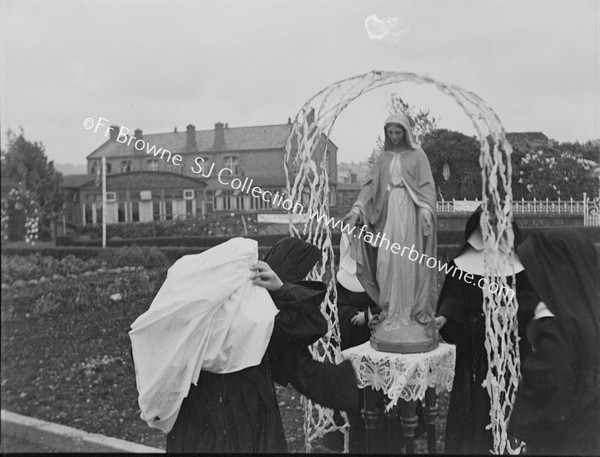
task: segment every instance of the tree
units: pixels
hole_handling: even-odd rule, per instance
[[[421,144],[429,159],[431,168],[438,192],[438,196],[446,200],[457,199],[466,199],[470,200],[481,199],[482,187],[481,168],[479,164],[479,143],[477,139],[458,132],[445,129],[438,129],[426,133],[423,137]],[[446,163],[449,172],[448,181],[444,177],[444,167]]]
[[[2,178],[20,183],[28,191],[39,207],[40,227],[44,231],[50,229],[50,221],[55,220],[62,211],[64,200],[64,194],[60,186],[62,179],[62,174],[55,169],[53,162],[48,160],[42,143],[25,140],[24,132],[22,128],[19,136],[9,130],[7,134],[8,147],[6,152],[2,150],[1,157],[1,174]]]
[[[600,146],[589,142],[585,144],[575,143],[563,143],[544,146],[518,148],[513,151],[513,199],[548,199],[552,200],[573,198],[580,199],[584,191],[591,196],[598,195],[598,181],[593,172],[600,166]]]

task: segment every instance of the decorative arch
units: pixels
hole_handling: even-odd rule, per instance
[[[336,120],[346,107],[360,96],[375,89],[393,84],[408,83],[432,85],[444,94],[454,99],[471,121],[477,132],[480,146],[480,163],[482,170],[482,190],[483,212],[481,220],[486,260],[485,276],[489,283],[496,282],[501,290],[510,289],[505,277],[491,277],[490,271],[511,266],[513,259],[511,168],[510,156],[512,151],[499,118],[479,96],[458,86],[442,82],[430,77],[407,72],[373,71],[333,83],[308,100],[296,115],[286,146],[285,169],[288,195],[291,200],[303,203],[305,214],[329,214],[329,180],[327,172],[327,139],[331,137]],[[518,305],[514,294],[510,297],[495,295],[485,288],[483,305],[486,319],[486,348],[489,366],[487,376],[484,382],[491,399],[490,415],[494,440],[494,453],[503,453],[508,447],[507,430],[508,420],[515,396],[520,370],[516,315]],[[307,219],[301,231],[294,226],[290,217],[289,229],[292,236],[303,237],[321,249],[323,262],[310,273],[310,279],[321,280],[327,277],[328,293],[321,309],[329,324],[329,332],[310,348],[313,358],[323,361],[339,362],[340,350],[340,336],[337,318],[337,298],[334,285],[335,277],[331,227],[327,223],[328,217]],[[332,411],[315,404],[303,397],[305,409],[305,443],[308,453],[314,439],[332,430],[341,429],[347,437],[348,422],[340,426],[335,424]],[[294,175],[290,174],[290,168],[294,168]],[[500,251],[500,256],[490,256]]]

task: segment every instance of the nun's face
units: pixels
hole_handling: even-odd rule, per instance
[[[386,131],[387,135],[391,142],[395,146],[401,144],[405,138],[405,130],[401,125],[397,124],[391,124],[386,127]]]

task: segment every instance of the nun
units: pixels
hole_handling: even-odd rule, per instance
[[[576,229],[556,229],[532,234],[517,250],[537,297],[534,317],[526,331],[534,352],[522,363],[522,377],[509,425],[509,434],[525,442],[527,455],[600,455],[600,274],[598,266],[598,253],[590,239]]]
[[[322,256],[317,248],[301,240],[288,238],[277,243],[262,262],[258,260],[258,246],[255,240],[235,238],[200,254],[183,257],[170,268],[166,280],[148,310],[134,322],[130,333],[142,419],[167,434],[167,453],[189,453],[280,453],[288,450],[273,383],[290,384],[315,401],[334,408],[358,408],[358,389],[351,364],[325,364],[313,360],[307,347],[327,332],[327,323],[319,308],[327,289],[321,282],[302,281]]]
[[[456,361],[455,374],[448,412],[445,439],[445,452],[452,454],[487,454],[493,448],[493,438],[491,430],[486,428],[490,421],[490,401],[488,392],[482,385],[488,370],[487,353],[485,347],[485,317],[483,309],[483,291],[478,285],[484,274],[484,265],[483,240],[480,222],[482,210],[480,208],[471,215],[466,224],[464,235],[465,240],[458,253],[448,265],[447,272],[438,301],[438,307],[436,321],[443,339],[448,343],[456,345]],[[512,275],[516,274],[516,292],[519,309],[517,316],[521,338],[519,346],[521,358],[526,358],[531,350],[524,337],[525,325],[533,316],[534,296],[523,270],[523,266],[515,254],[513,270],[504,272],[503,276],[507,276],[510,284]],[[517,225],[513,222],[514,243],[516,247],[521,241],[521,235]],[[473,279],[467,283],[465,273],[470,273]]]

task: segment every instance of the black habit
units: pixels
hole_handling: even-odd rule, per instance
[[[447,322],[440,330],[440,334],[447,343],[456,345],[456,361],[455,374],[447,418],[445,440],[445,452],[452,454],[488,454],[493,447],[492,431],[485,427],[490,423],[490,400],[488,392],[482,385],[488,370],[487,353],[485,347],[485,317],[483,309],[483,290],[477,285],[482,276],[474,274],[470,284],[464,280],[465,271],[460,275],[461,271],[452,260],[449,265],[447,274],[439,297],[437,315],[446,317]],[[519,310],[517,316],[521,340],[519,346],[521,359],[526,358],[530,351],[525,335],[526,324],[532,318],[535,297],[523,271],[516,275],[516,287]],[[469,238],[479,225],[481,213],[480,209],[469,218],[465,230],[465,241]],[[514,223],[515,246],[520,242],[520,231]],[[454,258],[456,258],[470,246],[466,241]],[[508,278],[509,285],[512,278]]]
[[[325,364],[313,360],[306,347],[327,333],[327,323],[320,310],[326,291],[325,284],[316,282],[301,281],[321,258],[320,251],[314,246],[295,238],[287,238],[275,244],[264,259],[285,284],[278,290],[269,293],[279,311],[275,318],[274,327],[267,351],[260,365],[233,373],[221,374],[201,372],[197,386],[191,385],[190,392],[184,400],[175,425],[167,437],[167,453],[222,453],[281,453],[287,451],[285,436],[273,384],[273,380],[285,386],[290,383],[300,392],[318,403],[337,409],[358,409],[358,390],[353,369],[350,362],[339,365]]]
[[[592,242],[582,233],[575,229],[559,229],[532,234],[520,248],[518,252],[535,292],[554,316],[542,317],[531,322],[527,333],[534,350],[532,354],[522,365],[522,377],[509,426],[509,432],[526,442],[527,454],[562,455],[600,455],[600,274],[598,266],[598,255]]]

